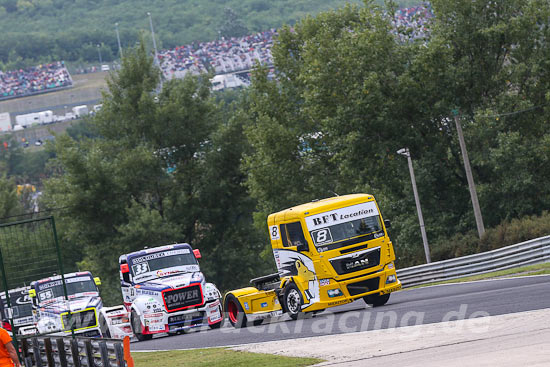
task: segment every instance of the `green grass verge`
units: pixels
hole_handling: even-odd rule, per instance
[[[224,348],[213,348],[209,349],[200,349],[180,351],[148,352],[133,352],[132,355],[136,367],[177,367],[181,366],[190,367],[223,366],[232,366],[279,367],[310,366],[324,361],[323,360],[311,358],[305,358],[289,357],[255,353],[235,351]]]
[[[543,275],[550,274],[550,262],[546,263],[531,265],[494,272],[455,279],[438,282],[431,283],[420,285],[406,289],[411,289],[430,286],[442,284],[447,284],[473,281],[489,279],[508,277],[517,277],[535,275]]]

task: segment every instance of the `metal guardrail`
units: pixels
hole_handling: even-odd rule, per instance
[[[133,360],[130,354],[130,338],[125,336],[124,340],[115,339],[78,337],[58,336],[43,335],[41,336],[30,336],[21,338],[20,342],[22,358],[21,364],[26,367],[52,367],[56,366],[67,367],[134,367]]]
[[[482,253],[406,268],[398,270],[397,273],[399,279],[405,288],[438,281],[449,280],[471,275],[475,275],[512,268],[520,266],[536,264],[550,261],[550,236],[546,236],[517,244]]]

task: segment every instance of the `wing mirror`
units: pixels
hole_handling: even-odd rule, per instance
[[[386,219],[385,221],[384,219],[384,224],[386,228],[387,229],[391,228],[391,221]]]
[[[34,289],[30,289],[28,292],[28,293],[31,298],[35,298],[36,296],[36,290]]]
[[[309,247],[307,243],[308,242],[304,243],[299,242],[301,243],[297,245],[297,251],[300,252],[305,252],[309,251]]]
[[[99,277],[95,277],[94,280],[94,281],[97,286],[101,285],[101,281]]]
[[[201,259],[202,257],[202,256],[199,249],[194,249],[193,251],[194,255],[196,258],[197,259]]]

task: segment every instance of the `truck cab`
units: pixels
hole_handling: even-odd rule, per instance
[[[327,308],[345,304],[361,298],[369,305],[376,307],[384,305],[389,299],[390,293],[401,289],[401,284],[397,278],[394,264],[395,256],[392,244],[387,232],[389,221],[384,221],[374,197],[367,194],[355,194],[319,200],[300,205],[269,215],[267,222],[273,253],[278,273],[250,280],[254,286],[228,292],[225,297],[224,304],[230,322],[236,327],[245,326],[248,320],[259,324],[263,319],[285,313],[296,319],[300,313],[318,312]]]
[[[0,295],[0,312],[2,319],[3,328],[16,334],[26,335],[35,333],[34,320],[31,300],[28,294],[30,287],[19,287],[21,288],[10,289],[8,292],[11,308],[11,312],[8,311],[8,307],[6,293],[2,292]],[[13,331],[10,321],[12,318],[14,330]]]
[[[94,337],[102,336],[100,320],[100,311],[103,305],[97,286],[101,284],[99,278],[93,278],[91,272],[78,272],[63,275],[67,291],[68,300],[65,299],[63,281],[61,275],[51,277],[32,282],[30,287],[29,294],[32,300],[32,305],[37,329],[39,333],[55,333],[61,335],[66,335],[72,332],[81,336]]]
[[[124,304],[130,315],[130,322],[133,333],[139,341],[151,339],[154,334],[165,333],[178,333],[190,328],[205,326],[212,328],[220,328],[222,320],[221,294],[213,283],[207,283],[204,276],[200,271],[198,260],[202,257],[197,249],[193,250],[189,244],[183,243],[152,248],[123,255],[119,257],[121,287]]]

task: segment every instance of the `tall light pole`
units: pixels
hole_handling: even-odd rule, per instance
[[[455,123],[456,125],[460,145],[468,184],[476,222],[479,238],[481,238],[485,231],[481,212],[478,200],[476,188],[471,169],[469,160],[462,129],[460,122],[458,110],[453,110]]]
[[[149,20],[151,31],[155,55],[154,61],[157,66],[160,70],[160,63],[158,59],[158,53],[157,49],[156,40],[154,32],[151,14],[150,12],[146,12],[149,18]],[[158,94],[163,88],[163,78],[162,73],[161,73],[159,86],[156,91]]]
[[[411,156],[408,148],[402,148],[397,151],[397,153],[406,157],[407,157],[410,174],[413,190],[419,221],[425,254],[426,260],[427,263],[431,263],[431,259],[429,247],[425,227],[421,207],[417,190],[416,182],[414,172]]]
[[[100,44],[97,44],[98,53],[99,57],[99,62],[101,66],[102,63],[102,59],[101,55]]]
[[[123,54],[119,33],[118,27],[118,23],[115,23],[115,28],[117,39],[119,51],[120,57],[122,60]]]
[[[151,31],[152,37],[154,50],[155,54],[155,62],[158,66],[158,54],[155,36],[153,26],[151,14],[150,12],[147,12],[148,18],[149,16],[149,20]]]

